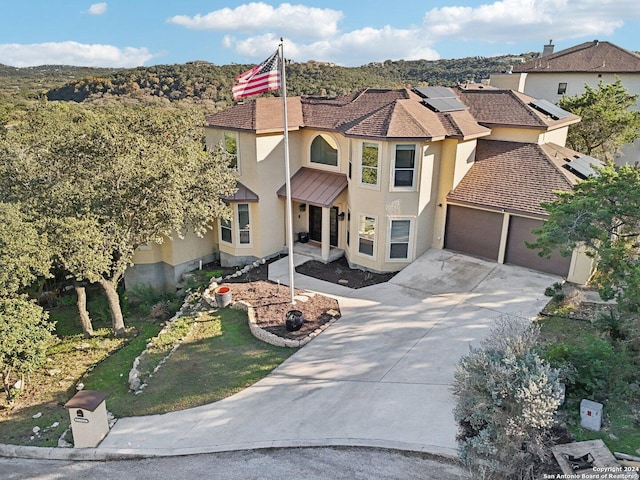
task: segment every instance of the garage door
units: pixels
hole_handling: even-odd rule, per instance
[[[445,235],[445,248],[456,251],[497,261],[499,250],[503,216],[499,213],[449,205],[447,209],[447,221]]]
[[[509,231],[505,256],[505,263],[517,265],[561,276],[567,276],[570,267],[571,257],[563,257],[558,254],[554,254],[548,259],[537,255],[538,250],[533,250],[526,247],[525,242],[533,242],[536,237],[531,232],[532,229],[539,228],[542,222],[538,220],[523,217],[511,216],[509,224]]]

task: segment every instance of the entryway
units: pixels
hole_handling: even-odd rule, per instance
[[[312,241],[321,242],[322,240],[322,208],[314,205],[309,205],[309,236]],[[330,219],[329,223],[330,229],[330,245],[336,247],[338,246],[338,207],[330,207]]]

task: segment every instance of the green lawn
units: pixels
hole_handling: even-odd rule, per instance
[[[140,395],[134,395],[122,388],[112,390],[107,401],[107,406],[117,417],[156,414],[189,408],[213,402],[229,396],[251,385],[265,376],[292,354],[294,349],[274,347],[258,340],[250,333],[245,312],[229,309],[224,309],[200,316],[190,335],[153,377],[148,380],[148,385]],[[101,371],[109,366],[105,362],[91,373],[85,384],[89,387],[99,389],[100,384],[93,382],[103,375]]]
[[[230,309],[214,310],[199,317],[187,338],[156,374],[148,380],[148,386],[141,394],[135,395],[129,391],[128,376],[134,360],[162,328],[159,323],[140,318],[130,317],[125,320],[128,330],[126,339],[111,337],[108,320],[104,318],[94,321],[95,338],[84,339],[79,328],[75,306],[61,306],[51,311],[51,317],[58,322],[57,329],[58,341],[50,348],[47,364],[42,371],[33,375],[28,384],[32,395],[27,403],[18,401],[12,409],[0,407],[0,443],[39,446],[56,446],[60,436],[69,426],[69,416],[63,405],[75,394],[75,385],[79,382],[85,383],[83,388],[107,393],[106,407],[117,417],[154,414],[190,408],[219,400],[240,391],[264,377],[293,353],[295,349],[273,347],[258,340],[250,333],[245,312]],[[37,435],[33,433],[34,426],[40,429]]]

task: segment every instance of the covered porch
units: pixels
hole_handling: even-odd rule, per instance
[[[294,216],[293,223],[294,241],[300,233],[306,233],[306,242],[294,242],[294,252],[307,255],[317,260],[328,263],[344,255],[344,250],[339,248],[342,244],[339,222],[345,218],[345,211],[340,212],[338,206],[333,204],[347,187],[347,180],[346,175],[303,167],[296,172],[291,179],[291,197]],[[284,184],[277,193],[279,197],[286,199],[286,188]]]

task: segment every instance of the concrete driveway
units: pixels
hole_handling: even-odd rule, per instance
[[[454,456],[456,452],[456,427],[452,413],[454,399],[450,392],[456,362],[475,344],[485,337],[496,318],[503,314],[512,314],[529,318],[535,315],[547,301],[542,291],[560,278],[517,267],[499,265],[441,250],[430,250],[388,283],[352,290],[296,274],[296,286],[334,295],[340,300],[342,318],[313,341],[290,358],[266,378],[240,393],[216,403],[184,411],[161,415],[120,419],[96,451],[96,456],[113,453],[131,453],[149,455],[171,455],[271,447],[348,445],[394,448]],[[287,267],[285,260],[272,264],[271,277],[285,282]]]

